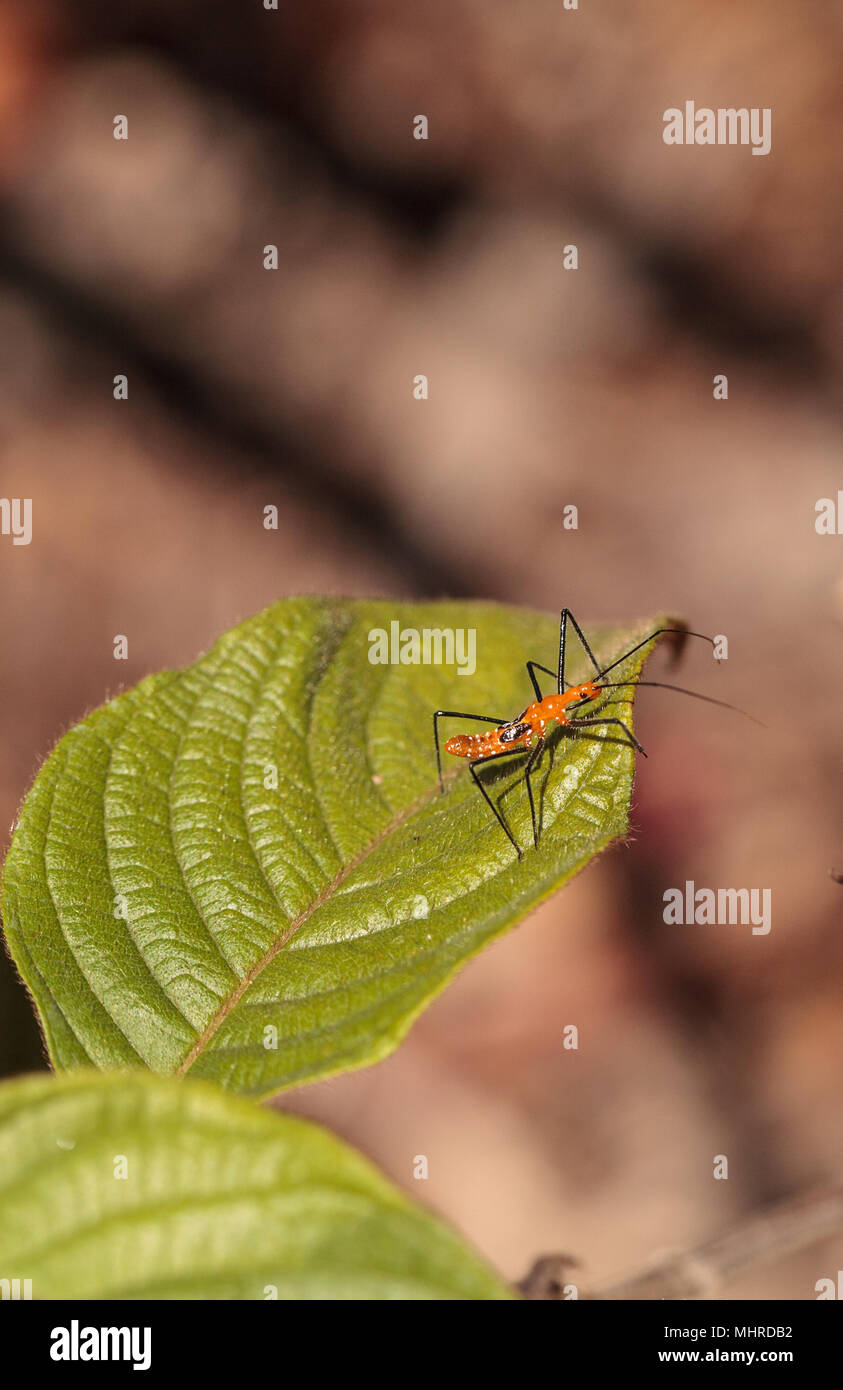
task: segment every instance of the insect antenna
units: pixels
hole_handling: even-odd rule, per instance
[[[659,629],[643,639],[598,673],[596,679],[601,679],[632,655],[650,642],[657,636],[664,634],[674,634],[680,638],[678,656],[685,641],[690,637],[698,638],[707,642],[716,650],[716,644],[713,638],[708,635],[690,631],[687,627],[670,627]]]
[[[597,688],[602,690],[630,685],[661,688],[684,694],[741,714],[762,728],[768,727],[765,723],[741,708],[729,703],[709,696],[667,683],[655,681],[631,680],[627,681],[601,683]]]

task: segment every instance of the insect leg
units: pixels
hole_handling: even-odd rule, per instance
[[[531,773],[539,758],[545,742],[545,736],[541,735],[532,750],[525,771],[525,777],[531,814],[533,834],[534,848],[538,848],[538,833],[531,777]]]
[[[535,674],[535,670],[539,670],[556,679],[557,673],[534,661],[527,661],[526,668],[533,686],[536,698],[540,702],[543,697]]]
[[[486,764],[497,759],[526,751],[522,746],[491,755],[485,758],[470,761],[469,766],[472,776],[505,833],[515,849],[519,859],[522,859],[522,851],[505,821],[499,807],[494,803],[476,770],[479,764]]]
[[[554,672],[535,661],[527,662],[527,668],[537,699],[541,700],[542,696],[533,668],[556,678],[558,693],[563,693],[566,688],[565,673],[565,657],[567,637],[567,624],[569,619],[596,671],[600,672],[599,665],[589,644],[577,621],[569,609],[565,608],[561,611],[560,618],[559,649],[557,671]]]
[[[470,719],[491,724],[495,726],[500,726],[506,724],[507,720],[494,717],[464,712],[443,710],[437,710],[433,716],[434,737],[438,772],[440,784],[440,790],[444,793],[444,785],[442,773],[441,758],[439,741],[438,720],[442,717],[450,717]]]
[[[624,731],[630,744],[642,755],[647,756],[643,748],[623,721],[617,718],[597,718],[591,719],[569,720],[566,728],[574,729],[598,725],[617,725]]]
[[[563,693],[566,688],[565,675],[565,655],[567,632],[567,622],[569,618],[596,672],[600,675],[600,668],[595,656],[580,626],[570,610],[566,608],[561,611],[558,671],[558,693]]]

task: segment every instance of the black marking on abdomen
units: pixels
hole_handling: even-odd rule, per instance
[[[502,729],[499,735],[499,741],[502,745],[517,741],[525,735],[530,729],[531,725],[525,722],[520,722],[511,724]]]

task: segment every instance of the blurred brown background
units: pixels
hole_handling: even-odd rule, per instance
[[[566,13],[558,1],[316,0],[279,9],[207,0],[7,0],[0,8],[0,493],[34,500],[34,541],[26,548],[0,536],[3,835],[41,759],[68,724],[150,670],[187,663],[221,631],[285,593],[484,596],[621,623],[666,610],[730,639],[725,669],[689,650],[683,682],[751,708],[770,729],[659,691],[641,692],[637,725],[651,758],[639,770],[633,836],[463,972],[386,1064],[282,1098],[358,1144],[409,1190],[453,1219],[504,1274],[517,1279],[540,1252],[571,1252],[582,1288],[719,1233],[767,1205],[838,1180],[843,1168],[843,890],[826,871],[843,865],[840,701],[843,537],[816,535],[814,503],[843,487],[840,8],[834,1],[616,0]],[[662,111],[684,103],[772,107],[772,153],[663,145]],[[661,894],[689,878],[710,887],[772,887],[773,929],[664,926]],[[840,1237],[732,1283],[728,1296],[812,1298],[815,1281],[843,1267]],[[7,1073],[44,1065],[27,1001],[2,961],[0,1062]],[[112,661],[114,634],[129,635],[129,662]],[[412,1181],[412,1158],[428,1155],[430,1181]],[[580,1051],[561,1048],[565,1024],[579,1025]],[[562,270],[562,247],[578,245],[580,269]],[[262,507],[279,506],[279,531],[262,529]],[[113,400],[114,374],[129,376],[129,401]],[[729,1181],[711,1179],[717,1153],[729,1155]],[[129,116],[129,141],[112,139],[114,115]],[[430,400],[413,400],[415,374],[429,376]],[[428,115],[430,139],[412,139],[414,115]],[[579,531],[561,528],[567,503],[579,506]],[[716,373],[728,374],[729,401],[713,400]],[[262,268],[266,244],[278,244],[280,269]]]

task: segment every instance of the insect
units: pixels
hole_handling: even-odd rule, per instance
[[[439,720],[445,718],[469,719],[495,726],[479,734],[462,733],[446,739],[444,752],[467,761],[474,780],[521,860],[523,852],[478,773],[480,765],[517,754],[530,753],[524,771],[531,816],[534,847],[538,847],[539,838],[534,795],[531,778],[545,746],[549,724],[556,724],[564,733],[588,737],[601,736],[582,732],[600,726],[614,726],[621,732],[617,741],[628,744],[645,757],[644,750],[627,725],[618,717],[577,717],[577,713],[599,699],[603,691],[629,685],[642,685],[674,690],[734,710],[738,708],[722,701],[658,681],[605,681],[607,675],[660,634],[674,634],[678,639],[677,656],[688,637],[699,638],[715,646],[713,639],[703,634],[691,632],[685,627],[665,627],[655,630],[607,666],[601,668],[582,630],[568,608],[561,611],[557,670],[553,671],[535,661],[527,661],[526,667],[536,697],[515,720],[511,720],[461,711],[438,710],[433,714],[434,735],[440,790],[444,792],[439,731]],[[567,686],[565,678],[566,643],[569,623],[578,636],[595,672],[594,677],[577,685]],[[538,681],[537,670],[556,679],[556,692],[543,697]]]

